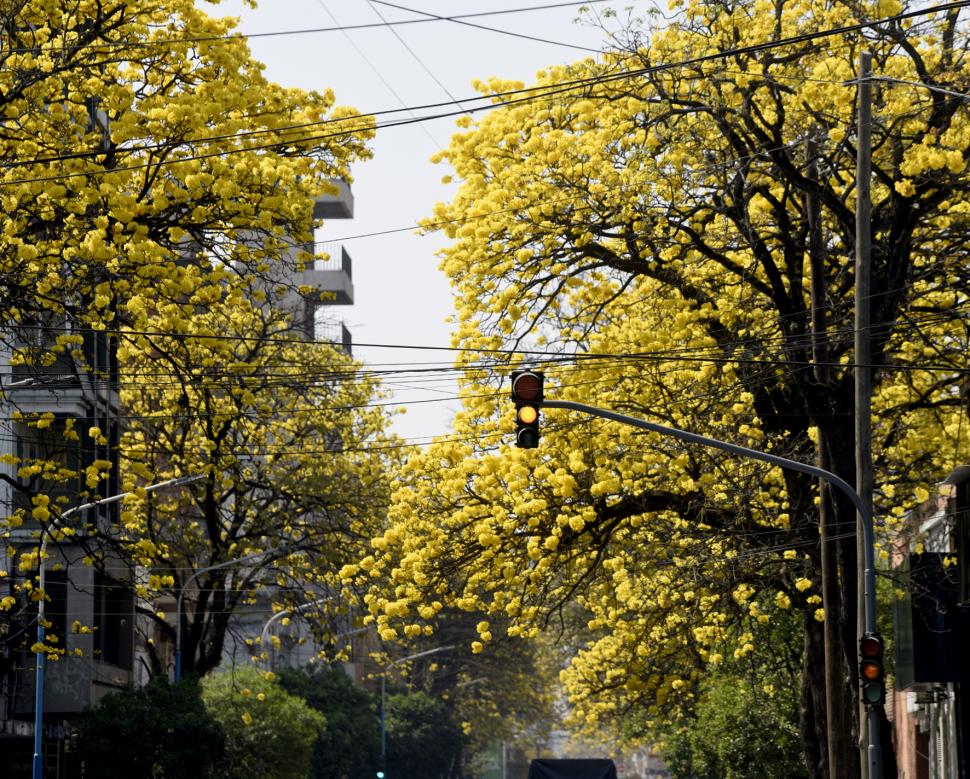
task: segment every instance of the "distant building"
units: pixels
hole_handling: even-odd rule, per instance
[[[944,779],[966,775],[970,750],[970,668],[963,662],[970,631],[970,465],[955,469],[941,486],[941,493],[909,514],[905,531],[898,538],[893,561],[898,591],[894,613],[895,689],[887,692],[887,712],[892,721],[894,743],[900,779]]]
[[[332,342],[348,354],[352,353],[352,336],[343,323],[330,317],[331,307],[354,304],[351,256],[341,244],[330,242],[292,247],[288,261],[282,264],[280,274],[270,282],[273,287],[289,290],[282,298],[270,298],[273,305],[290,311],[296,329],[309,339]],[[233,615],[224,650],[224,665],[250,664],[254,655],[266,653],[266,667],[301,667],[316,661],[320,648],[300,612],[277,615],[267,631],[268,645],[257,646],[264,629],[274,615],[272,610],[273,594],[272,590],[258,593],[256,603],[241,608]],[[353,191],[346,182],[336,181],[337,192],[317,197],[313,213],[315,220],[352,219],[354,211]],[[352,644],[354,658],[366,655],[363,644],[371,640],[355,629],[351,617],[331,625],[331,633],[337,645]],[[314,261],[301,270],[296,270],[297,256],[302,250],[310,254],[328,253],[329,259]],[[354,681],[360,681],[365,674],[363,667],[349,661],[344,667]],[[318,592],[319,599],[326,600],[326,593]],[[307,603],[315,599],[308,594]]]

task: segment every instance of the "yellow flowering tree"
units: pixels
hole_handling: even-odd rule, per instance
[[[506,380],[510,367],[528,363],[546,370],[547,396],[596,404],[828,468],[854,483],[852,376],[856,65],[862,48],[872,49],[878,82],[874,106],[872,336],[878,513],[889,522],[966,453],[967,260],[964,236],[970,180],[965,171],[970,80],[960,12],[884,21],[859,32],[815,35],[904,11],[900,2],[829,3],[800,0],[718,3],[687,0],[661,29],[630,29],[628,49],[541,73],[529,93],[502,96],[524,85],[493,80],[479,86],[498,105],[477,121],[467,118],[440,159],[453,167],[458,193],[429,219],[453,240],[441,257],[458,299],[454,339],[467,377],[454,435],[409,460],[392,506],[392,523],[366,564],[390,579],[368,602],[385,638],[420,629],[448,604],[508,616],[513,634],[536,635],[571,602],[585,608],[592,637],[562,674],[576,720],[596,728],[637,710],[647,723],[690,708],[705,670],[759,651],[755,638],[776,613],[796,610],[802,625],[801,736],[811,776],[819,775],[826,751],[818,487],[810,478],[571,413],[544,411],[542,444],[535,451],[509,448],[512,419]],[[832,604],[839,631],[840,680],[855,679],[856,565],[853,507],[834,495],[829,531],[839,586]],[[849,775],[858,772],[853,684],[838,683],[836,707],[848,720],[836,752]]]
[[[381,434],[381,422],[361,408],[373,398],[374,385],[353,380],[354,363],[327,346],[296,344],[279,301],[306,293],[287,282],[311,256],[298,248],[313,242],[313,198],[333,191],[335,179],[349,179],[349,164],[368,157],[374,122],[336,104],[333,93],[286,88],[267,81],[232,19],[210,16],[192,0],[17,0],[0,8],[0,275],[1,345],[7,430],[19,443],[3,450],[1,476],[10,499],[0,532],[12,539],[0,577],[14,583],[0,601],[3,622],[25,606],[38,560],[38,537],[57,537],[56,522],[71,508],[122,489],[192,472],[207,478],[193,490],[199,524],[181,534],[170,503],[133,502],[112,537],[134,563],[151,568],[142,595],[177,588],[190,567],[292,542],[317,550],[329,524],[354,538],[376,498],[379,467],[367,459],[364,442]],[[120,465],[117,395],[120,386],[131,425]],[[207,626],[205,663],[213,664],[221,639]],[[328,561],[346,551],[336,532],[327,548]],[[317,576],[306,551],[292,563]],[[106,548],[93,541],[91,557],[95,563]],[[23,388],[46,388],[24,401]],[[368,496],[342,509],[357,491]],[[86,539],[102,530],[91,520]],[[319,528],[306,517],[321,516]]]
[[[387,475],[396,449],[386,429],[388,415],[376,404],[381,393],[356,362],[331,344],[306,342],[295,334],[286,315],[233,297],[194,317],[191,333],[131,336],[118,352],[126,378],[121,395],[128,422],[120,447],[126,488],[188,474],[203,477],[189,486],[126,500],[117,531],[96,539],[97,547],[151,573],[138,593],[150,601],[184,591],[182,670],[204,673],[219,663],[232,614],[262,593],[263,621],[275,611],[329,599],[303,615],[321,618],[326,611],[346,611],[347,603],[338,598],[340,567],[364,554],[367,540],[381,531],[388,501]],[[145,606],[142,611],[174,642],[174,616]],[[156,657],[155,671],[167,672]],[[219,567],[242,557],[243,563]]]

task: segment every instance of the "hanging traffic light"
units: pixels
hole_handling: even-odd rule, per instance
[[[544,374],[538,371],[524,370],[512,372],[511,377],[512,388],[511,397],[516,409],[516,446],[523,448],[537,448],[539,441],[539,411],[543,398]]]
[[[885,684],[884,647],[882,637],[877,634],[868,633],[863,635],[860,641],[860,691],[863,703],[870,706],[884,704],[886,695]]]

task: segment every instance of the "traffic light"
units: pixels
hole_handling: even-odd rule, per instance
[[[543,390],[544,374],[538,371],[525,370],[512,372],[511,377],[512,388],[511,396],[516,408],[516,446],[523,448],[537,448],[539,441],[539,409],[543,399]]]
[[[860,690],[863,703],[867,705],[882,705],[885,701],[885,686],[884,647],[882,637],[877,634],[868,633],[863,635],[860,641]]]
[[[377,779],[385,779],[385,757],[383,754],[378,756],[377,763],[377,769],[375,775]]]

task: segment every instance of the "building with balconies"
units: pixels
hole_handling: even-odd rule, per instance
[[[105,332],[81,331],[83,345],[78,356],[62,351],[53,361],[30,364],[12,360],[13,353],[40,354],[50,349],[66,328],[50,324],[28,328],[6,327],[0,354],[0,474],[0,509],[6,517],[21,513],[24,523],[11,531],[0,553],[0,568],[9,574],[0,580],[0,597],[13,598],[16,605],[0,614],[0,763],[6,767],[4,776],[30,776],[34,732],[36,655],[31,651],[36,629],[37,606],[17,588],[31,572],[19,572],[18,557],[38,550],[40,525],[30,518],[34,495],[46,495],[62,515],[81,502],[118,493],[118,469],[114,453],[119,437],[118,370],[112,340]],[[122,560],[105,558],[97,568],[84,562],[95,542],[90,531],[109,532],[115,517],[113,504],[104,505],[73,515],[67,523],[76,533],[70,540],[47,544],[47,627],[65,653],[48,664],[44,689],[44,752],[49,776],[62,776],[59,767],[72,717],[111,691],[131,685],[134,651],[134,605],[130,588],[117,585],[130,576]],[[83,470],[97,459],[114,463],[92,495],[83,482]],[[32,473],[31,464],[54,463],[72,476],[53,479],[43,471]],[[42,426],[28,424],[29,419],[44,415],[51,420]],[[74,621],[88,629],[71,632]],[[92,437],[89,431],[96,427],[103,435]],[[64,435],[72,427],[75,435]]]
[[[350,355],[352,351],[352,335],[344,323],[331,315],[333,307],[352,305],[354,301],[352,260],[345,246],[336,242],[314,242],[292,247],[280,268],[281,275],[271,280],[271,288],[286,291],[271,301],[273,305],[290,310],[296,329],[309,339],[331,343]],[[261,593],[254,603],[239,610],[234,616],[227,637],[223,660],[227,664],[246,664],[259,649],[250,643],[258,640],[272,614],[272,593]],[[263,646],[261,650],[268,653],[267,662],[276,667],[299,667],[311,662],[317,657],[320,648],[298,612],[284,624],[276,623],[273,634],[278,642],[278,648]],[[350,185],[343,181],[333,181],[334,190],[316,197],[313,213],[314,219],[326,221],[353,218],[354,200]],[[366,640],[346,621],[332,626],[335,637],[353,634],[351,642],[356,656],[363,654],[359,649]],[[360,675],[354,662],[344,664],[354,680]],[[302,266],[299,259],[301,253],[315,258]]]
[[[307,338],[332,342],[350,354],[352,345],[349,332],[342,322],[332,316],[332,307],[352,305],[354,301],[352,260],[345,246],[334,242],[313,242],[300,246],[294,244],[280,266],[282,275],[272,280],[273,285],[286,290],[284,294],[272,302],[276,305],[290,310],[296,327],[304,333]],[[352,218],[354,206],[352,191],[346,182],[334,181],[335,191],[321,195],[316,198],[313,214],[314,219],[332,220]],[[300,263],[300,253],[316,257],[308,263]]]

